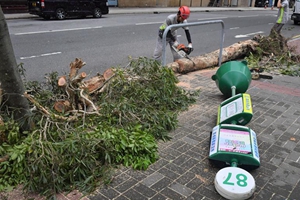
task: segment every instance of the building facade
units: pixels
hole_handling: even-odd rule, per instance
[[[117,5],[118,3],[118,7],[177,7],[183,5],[189,6],[192,7],[202,7],[217,6],[221,7],[226,6],[247,7],[251,7],[254,6],[255,0],[142,0],[144,1],[138,0],[118,0]]]

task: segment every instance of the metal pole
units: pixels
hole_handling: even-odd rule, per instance
[[[232,91],[232,96],[235,96],[236,94],[236,86],[233,86],[231,87]]]
[[[214,20],[210,21],[194,22],[191,23],[181,24],[176,24],[168,26],[165,30],[163,34],[162,41],[163,41],[162,54],[162,65],[165,66],[166,64],[166,38],[168,31],[172,28],[179,28],[189,26],[194,26],[210,24],[221,23],[222,27],[221,37],[221,41],[219,55],[219,66],[221,66],[222,60],[222,53],[224,40],[225,34],[224,27],[225,29],[224,22],[221,20]]]

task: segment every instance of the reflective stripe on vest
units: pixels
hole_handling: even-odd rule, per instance
[[[279,17],[277,21],[277,23],[282,23],[282,22],[284,15],[284,7],[281,7],[280,9],[280,13]]]

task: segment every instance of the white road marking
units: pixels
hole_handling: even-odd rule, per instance
[[[15,35],[21,35],[36,34],[44,33],[57,32],[71,31],[80,30],[94,29],[98,29],[103,27],[101,26],[97,26],[93,27],[85,27],[81,28],[65,29],[52,30],[42,31],[30,32],[18,33],[13,34]]]
[[[63,52],[51,52],[53,53],[48,53],[37,55],[30,56],[26,57],[20,57],[21,60],[35,58],[46,56],[57,55],[57,54],[61,54]]]
[[[260,15],[248,15],[246,16],[238,16],[238,18],[251,17],[256,17]]]
[[[229,30],[239,29],[241,27],[233,27],[228,29],[231,29]]]
[[[164,22],[162,21],[160,22],[154,22],[140,23],[136,23],[136,25],[143,25],[156,24],[160,24]]]
[[[235,38],[241,38],[248,37],[252,35],[261,34],[265,32],[261,31],[257,31],[259,32],[250,33],[243,35],[236,35]]]
[[[200,20],[211,20],[216,19],[214,20],[220,19],[224,19],[229,17],[216,17],[214,18],[207,18],[197,19]]]

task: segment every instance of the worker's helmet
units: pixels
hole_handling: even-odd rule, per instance
[[[179,9],[179,15],[184,19],[185,19],[189,18],[190,14],[190,10],[189,7],[185,6],[181,6]]]

